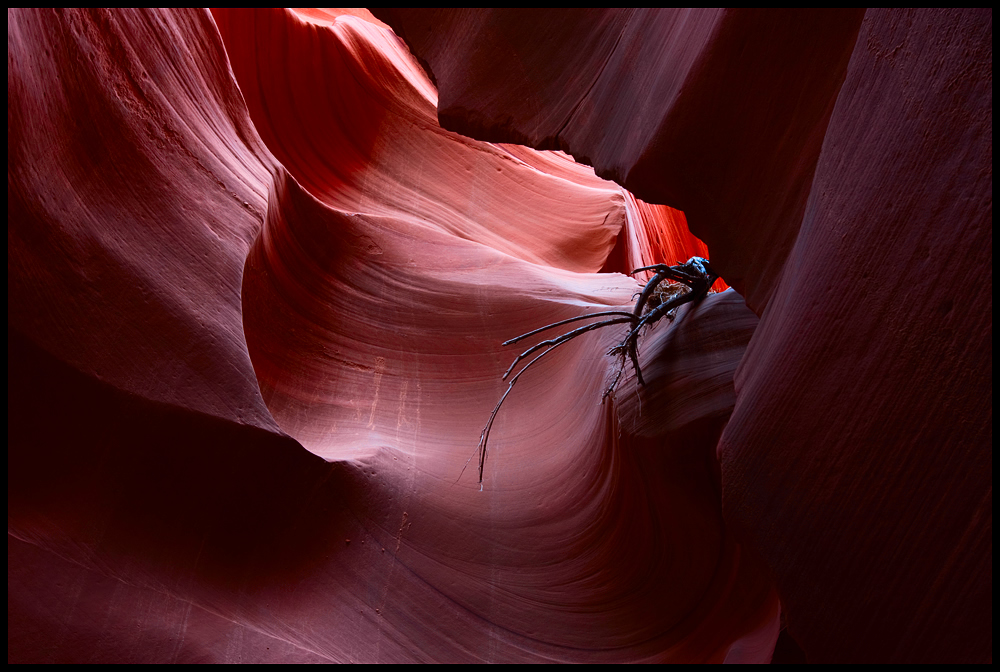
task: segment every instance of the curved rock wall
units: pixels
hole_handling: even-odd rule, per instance
[[[992,22],[989,10],[771,11],[725,10],[484,10],[379,12],[407,44],[365,10],[8,10],[8,662],[768,661],[782,619],[811,661],[987,661],[992,657]],[[704,253],[703,239],[732,291],[715,295],[646,333],[639,347],[647,388],[628,371],[613,398],[600,402],[617,363],[604,354],[624,334],[621,325],[584,336],[540,360],[513,389],[494,426],[482,489],[475,473],[476,440],[506,386],[499,378],[515,354],[498,343],[551,321],[632,304],[631,267]],[[499,141],[570,152],[634,192],[635,196],[566,157]]]
[[[675,211],[643,203],[563,155],[474,141],[437,126],[435,90],[396,36],[365,12],[198,10],[9,10],[9,319],[8,658],[10,662],[768,661],[780,623],[777,598],[761,559],[735,541],[722,519],[713,449],[733,399],[731,375],[744,345],[723,333],[731,347],[660,356],[714,360],[723,382],[705,392],[715,399],[662,430],[624,426],[620,418],[645,417],[640,405],[656,402],[625,376],[617,399],[600,402],[616,363],[604,354],[625,328],[593,333],[541,359],[511,394],[494,427],[482,488],[469,461],[490,411],[506,388],[499,378],[513,356],[498,343],[546,322],[630,304],[638,283],[618,272],[633,264],[681,259],[704,251]],[[756,320],[730,292],[720,310]],[[660,339],[689,323],[657,326]],[[654,372],[655,340],[642,356]]]
[[[776,579],[789,629],[812,661],[989,661],[992,656],[992,73],[992,13],[988,10],[769,11],[765,10],[602,10],[378,11],[428,67],[439,87],[439,115],[444,126],[486,139],[565,149],[650,201],[683,208],[694,231],[710,245],[713,263],[762,318],[736,374],[736,407],[718,445],[725,517],[741,537],[763,554]]]
[[[743,10],[646,8],[642,9],[605,9],[377,10],[425,64],[440,89],[439,117],[443,127],[493,142],[520,142],[536,148],[565,150],[648,202],[668,205],[685,211],[694,233],[710,246],[713,262],[759,315],[763,311],[798,229],[827,124],[853,48],[864,10]]]
[[[8,24],[8,295],[8,326],[83,373],[148,399],[271,430],[277,429],[260,397],[244,343],[240,312],[240,288],[245,257],[259,231],[274,161],[257,136],[226,65],[225,49],[209,15],[203,13],[78,11],[10,12]]]

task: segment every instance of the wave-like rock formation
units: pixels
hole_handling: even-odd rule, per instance
[[[783,620],[810,660],[989,660],[991,653],[991,16],[988,12],[462,11],[368,13],[363,10],[8,10],[8,661],[17,662],[769,661]],[[619,362],[605,354],[627,331],[622,324],[587,334],[541,358],[512,389],[493,427],[482,485],[475,455],[480,432],[508,384],[499,379],[515,354],[499,343],[549,322],[630,305],[639,284],[624,274],[637,266],[709,254],[689,221],[732,289],[682,308],[639,340],[645,388],[627,368],[615,394],[601,401]]]
[[[483,485],[469,462],[490,412],[508,385],[499,378],[513,356],[499,343],[548,322],[630,304],[638,285],[620,270],[708,252],[687,230],[683,213],[643,202],[563,155],[470,140],[437,125],[435,89],[399,39],[371,16],[285,10],[9,12],[10,189],[9,224],[9,661],[757,661],[769,659],[779,627],[779,604],[765,566],[735,540],[722,521],[713,449],[732,401],[732,374],[747,339],[722,352],[722,389],[705,388],[722,403],[692,417],[684,440],[623,425],[621,418],[644,418],[646,398],[626,375],[619,398],[600,402],[617,363],[605,354],[626,328],[594,333],[547,355],[523,377],[496,421]],[[757,320],[730,291],[721,310]],[[653,377],[659,371],[652,342],[641,354]]]
[[[647,200],[683,208],[693,231],[710,245],[713,263],[762,319],[736,372],[736,406],[718,446],[725,518],[741,539],[759,551],[773,573],[789,629],[812,661],[986,661],[992,658],[992,14],[990,10],[643,10],[378,11],[428,68],[440,90],[439,116],[444,126],[479,138],[563,149]]]
[[[802,218],[824,133],[853,49],[863,10],[767,11],[650,8],[645,9],[531,10],[378,10],[427,67],[440,91],[439,116],[444,127],[481,139],[567,151],[648,202],[671,204],[697,222],[696,232],[711,248],[713,261],[758,314],[766,304]]]

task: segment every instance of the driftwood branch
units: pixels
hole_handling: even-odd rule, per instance
[[[613,392],[624,370],[624,358],[627,354],[632,363],[639,385],[645,385],[638,362],[637,345],[641,330],[666,316],[672,318],[674,309],[684,304],[699,301],[707,295],[717,276],[707,259],[692,257],[686,263],[673,266],[658,264],[632,270],[632,274],[650,270],[655,274],[644,286],[631,312],[613,310],[578,316],[552,323],[505,341],[504,346],[516,343],[550,329],[583,320],[600,317],[610,318],[580,327],[532,346],[517,356],[501,379],[506,380],[520,362],[539,350],[543,350],[510,379],[508,387],[494,408],[481,434],[477,451],[479,458],[479,481],[482,485],[490,431],[501,407],[521,375],[540,359],[561,345],[589,331],[628,322],[632,327],[621,343],[611,348],[607,354],[622,356],[622,362],[614,379],[602,397],[602,401]],[[685,285],[688,290],[663,301],[656,291],[665,280]]]

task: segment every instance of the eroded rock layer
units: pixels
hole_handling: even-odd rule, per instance
[[[645,8],[641,9],[557,9],[375,10],[408,44],[434,78],[440,92],[439,117],[444,127],[484,140],[522,143],[541,149],[563,149],[648,202],[670,205],[687,213],[693,232],[710,246],[714,263],[759,315],[764,308],[798,230],[827,124],[855,42],[863,10],[746,10]]]
[[[992,656],[992,143],[991,22],[989,12],[920,11],[868,11],[829,129],[800,236],[737,377],[738,401],[720,446],[727,518],[764,553],[778,577],[791,631],[814,660],[941,661],[985,662]]]
[[[172,10],[9,11],[9,384],[10,388],[8,657],[11,662],[766,661],[777,637],[779,606],[764,565],[736,542],[723,523],[712,452],[732,395],[731,372],[742,351],[739,338],[719,335],[728,346],[690,356],[715,359],[723,381],[707,388],[713,402],[689,408],[684,422],[638,432],[618,419],[642,417],[645,393],[627,375],[616,399],[600,400],[617,363],[604,354],[624,333],[623,325],[588,335],[540,359],[515,388],[496,421],[482,488],[473,458],[480,432],[506,385],[498,379],[514,355],[498,343],[550,321],[630,304],[638,283],[616,271],[705,252],[675,211],[642,203],[562,155],[474,141],[439,128],[435,116],[436,91],[396,37],[365,13]],[[715,310],[748,312],[729,293]],[[660,338],[686,323],[657,326]]]
[[[779,633],[779,594],[789,630],[812,661],[989,661],[992,655],[992,88],[990,11],[475,10],[381,13],[413,50],[364,10],[8,10],[8,656],[9,662],[767,661]],[[499,378],[515,355],[499,342],[551,321],[630,304],[638,284],[621,272],[706,252],[685,223],[710,244],[712,261],[745,297],[721,292],[657,325],[639,343],[646,388],[627,370],[615,395],[600,403],[618,363],[605,352],[625,334],[622,325],[591,333],[545,356],[522,377],[496,418],[481,488],[474,453],[484,423],[507,386]],[[636,192],[635,197],[561,154],[492,141],[569,151]]]
[[[694,230],[710,244],[713,262],[762,318],[737,373],[735,410],[719,444],[725,519],[764,556],[775,574],[790,630],[813,661],[989,661],[992,657],[992,13],[988,10],[871,10],[862,12],[719,10],[378,11],[404,37],[438,84],[443,125],[485,139],[564,148],[649,200],[683,208]]]
[[[246,254],[259,231],[274,161],[257,137],[226,64],[225,50],[209,15],[195,12],[25,11],[8,10],[8,324],[59,359],[96,378],[146,398],[270,430],[278,430],[261,400],[243,338],[240,311],[240,287]]]

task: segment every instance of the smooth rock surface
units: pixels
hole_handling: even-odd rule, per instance
[[[868,12],[827,135],[799,239],[737,375],[737,405],[720,444],[726,517],[764,555],[776,574],[790,630],[813,661],[985,662],[992,657],[992,140],[991,12],[987,11],[872,11]]]
[[[260,396],[242,334],[240,300],[243,264],[265,213],[269,177],[276,164],[255,133],[237,87],[226,66],[226,53],[210,15],[198,12],[92,11],[60,10],[8,13],[8,326],[82,372],[147,399],[278,432]]]
[[[495,662],[768,661],[782,621],[813,662],[990,662],[992,651],[992,18],[990,10],[759,11],[755,10],[475,10],[378,13],[384,23],[363,10],[8,10],[8,662]],[[604,353],[625,333],[621,325],[584,336],[540,360],[512,391],[494,426],[482,489],[475,474],[475,441],[506,385],[499,378],[515,354],[500,341],[558,319],[629,305],[638,283],[620,274],[645,263],[679,261],[706,252],[745,298],[721,293],[646,332],[639,344],[647,388],[627,372],[613,399],[599,403],[617,363]],[[635,196],[566,157],[497,141],[567,151],[635,191]]]
[[[444,125],[490,141],[518,141],[569,151],[648,200],[683,208],[694,231],[710,245],[713,263],[762,318],[737,373],[735,410],[718,446],[725,516],[736,532],[764,555],[776,578],[789,628],[812,662],[988,662],[992,653],[992,11],[923,9],[824,12],[736,10],[480,10],[448,11],[378,10],[428,67],[440,89],[439,115]]]
[[[714,261],[729,284],[746,297],[749,306],[761,315],[797,233],[827,124],[852,51],[864,10],[638,9],[466,9],[462,10],[376,9],[376,14],[394,28],[428,69],[440,90],[439,117],[443,127],[485,140],[522,143],[540,149],[560,149],[595,167],[597,174],[616,181],[644,200],[684,210],[693,232],[708,244]]]
[[[554,320],[630,304],[638,283],[616,271],[706,253],[677,211],[644,203],[562,155],[476,141],[439,128],[434,111],[436,92],[398,38],[365,13],[201,10],[9,10],[9,313],[8,662],[268,662],[769,661],[780,622],[777,597],[762,561],[735,541],[722,520],[710,431],[678,443],[662,432],[637,435],[621,425],[616,401],[599,402],[616,363],[604,353],[625,332],[622,326],[588,335],[548,355],[526,374],[498,415],[482,488],[469,460],[490,411],[507,386],[499,378],[514,355],[499,342]]]

